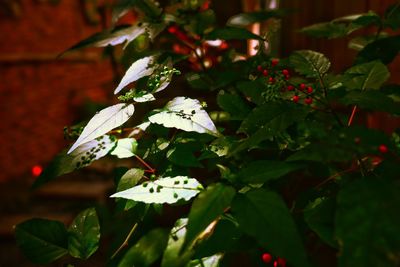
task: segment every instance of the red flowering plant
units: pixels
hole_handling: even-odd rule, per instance
[[[392,115],[399,115],[399,85],[387,83],[390,73],[386,65],[393,61],[400,49],[400,36],[389,34],[386,30],[400,28],[400,4],[390,7],[382,18],[372,11],[306,27],[301,31],[316,37],[339,38],[366,27],[377,29],[373,36],[361,35],[351,40],[351,46],[359,49],[353,65],[340,73],[331,73],[331,61],[320,52],[308,50],[295,51],[287,58],[273,58],[264,52],[266,38],[246,30],[248,25],[285,14],[282,10],[238,14],[230,19],[225,27],[215,27],[216,15],[208,1],[174,1],[163,7],[151,0],[120,0],[113,9],[113,21],[117,22],[122,15],[133,9],[140,14],[138,21],[130,25],[119,26],[94,35],[74,46],[71,50],[92,46],[99,47],[124,45],[123,58],[128,64],[125,74],[113,90],[116,96],[114,104],[97,112],[83,127],[74,127],[77,141],[54,159],[32,186],[39,187],[59,176],[87,166],[102,157],[131,158],[134,166],[126,170],[116,179],[108,224],[95,207],[82,211],[68,227],[57,221],[38,219],[27,220],[15,227],[16,240],[24,254],[34,263],[47,264],[62,258],[66,261],[72,257],[87,261],[101,245],[110,251],[107,266],[174,266],[234,266],[238,258],[243,266],[320,266],[317,246],[327,250],[340,266],[400,266],[400,253],[399,136],[396,132],[390,135],[354,123],[354,118],[370,111],[382,111]],[[250,57],[244,55],[236,44],[249,39],[259,40],[258,53]],[[150,44],[146,50],[132,53],[139,39]],[[160,224],[155,218],[167,216],[174,222]],[[121,235],[110,244],[102,240]],[[147,111],[138,115],[136,109]]]

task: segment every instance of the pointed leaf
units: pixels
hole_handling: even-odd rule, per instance
[[[322,54],[314,51],[308,50],[300,50],[302,51],[297,51],[293,53],[290,57],[290,62],[293,66],[296,71],[301,74],[311,78],[317,78],[321,77],[326,74],[329,69],[331,64],[327,58]]]
[[[132,138],[122,138],[124,139],[119,139],[116,146],[111,153],[111,155],[114,155],[118,157],[119,158],[128,158],[134,156],[135,154],[138,143],[137,143],[136,139]]]
[[[400,237],[399,233],[400,217],[399,208],[400,204],[399,189],[398,182],[394,183],[382,177],[364,177],[353,182],[345,186],[339,193],[337,201],[336,222],[336,236],[340,245],[339,262],[339,266],[343,267],[348,266],[398,266],[398,257],[400,250]]]
[[[128,170],[121,178],[119,182],[118,181],[117,192],[118,192],[134,187],[140,180],[143,176],[144,174],[144,170],[135,168],[131,168],[133,169]]]
[[[82,144],[94,140],[94,139],[103,135],[117,127],[121,126],[123,124],[133,115],[134,111],[134,107],[131,103],[130,105],[120,103],[106,108],[102,110],[92,117],[92,118],[85,127],[80,136],[67,153],[69,154]]]
[[[149,25],[146,23],[137,24],[132,26],[119,26],[113,29],[104,31],[94,34],[73,46],[65,51],[64,53],[71,51],[88,47],[104,47],[109,45],[113,46],[124,43],[124,42],[128,43],[135,39],[140,35],[146,32]]]
[[[400,106],[396,103],[389,97],[379,91],[367,91],[363,92],[358,90],[353,90],[344,96],[344,97],[338,100],[345,105],[356,105],[364,109],[368,109],[376,111],[382,111],[398,115],[400,114]]]
[[[335,199],[329,198],[330,199],[322,198],[324,199],[319,198],[312,203],[307,206],[304,212],[304,219],[310,228],[312,230],[325,242],[334,248],[338,247],[334,238],[334,229],[335,205],[336,207]]]
[[[207,226],[220,216],[224,211],[230,205],[232,200],[236,193],[235,188],[219,183],[208,186],[203,192],[202,191],[199,195],[194,201],[191,208],[188,218],[187,232],[185,239],[185,246],[189,245],[195,240],[197,236],[207,228]]]
[[[392,62],[398,54],[400,50],[400,35],[394,35],[396,36],[391,36],[384,38],[379,39],[366,45],[358,54],[356,60],[356,64],[366,63],[375,60],[381,60],[384,64],[388,64]]]
[[[100,227],[99,222],[95,208],[90,208],[81,212],[74,220],[70,226],[68,232],[68,248],[69,252],[73,257],[83,259],[87,259],[98,249],[100,237]]]
[[[218,94],[217,98],[217,102],[220,107],[224,110],[228,112],[232,115],[231,118],[233,120],[243,120],[251,110],[248,104],[239,95],[231,94],[222,91]]]
[[[222,260],[223,256],[223,254],[218,254],[214,255],[200,259],[197,259],[190,262],[186,267],[216,267],[220,266],[220,261]]]
[[[281,9],[277,9],[279,10],[273,10],[263,11],[244,13],[239,14],[235,15],[228,19],[227,25],[230,26],[241,27],[245,27],[249,25],[257,22],[261,22],[267,20],[271,18],[280,18],[284,16],[290,12],[287,10]]]
[[[182,253],[180,253],[184,240],[186,233],[186,227],[188,219],[187,218],[183,218],[177,220],[174,226],[171,230],[166,250],[164,252],[161,267],[181,267],[185,266],[187,262],[189,262],[193,252],[189,250]]]
[[[211,119],[207,113],[203,108],[198,100],[184,97],[175,97],[172,101],[168,102],[163,111],[150,116],[149,119],[150,122],[160,124],[168,128],[175,128],[190,132],[207,133],[212,135],[219,136],[220,135]]]
[[[123,257],[118,266],[119,267],[131,267],[135,266],[146,267],[151,266],[162,254],[167,244],[168,238],[168,232],[164,229],[157,228],[152,230],[144,236],[133,246],[129,249]]]
[[[118,19],[124,15],[130,10],[133,8],[136,8],[143,12],[146,16],[153,17],[155,18],[161,14],[162,10],[159,6],[156,5],[155,1],[149,0],[121,0],[116,3],[112,12],[112,20],[114,23],[118,21]]]
[[[153,181],[149,181],[124,191],[119,192],[112,195],[111,197],[130,199],[133,200],[146,203],[169,203],[167,204],[175,203],[180,200],[184,200],[187,201],[195,196],[202,190],[202,186],[197,180],[193,178],[189,178],[185,176],[178,176],[174,177],[169,177],[161,178],[157,180]]]
[[[385,81],[389,78],[390,74],[387,68],[384,64],[379,61],[374,61],[366,63],[357,65],[352,67],[345,72],[345,75],[349,80],[345,82],[345,86],[349,89],[357,89],[361,91],[371,89],[379,89]]]
[[[232,204],[232,213],[239,223],[241,229],[248,234],[256,239],[260,245],[276,256],[284,258],[289,262],[291,266],[298,267],[309,266],[301,238],[291,215],[286,205],[278,194],[274,192],[261,189],[256,189],[243,194],[238,194],[235,198]]]
[[[288,163],[281,161],[259,160],[261,161],[253,161],[243,168],[241,170],[238,174],[241,181],[249,183],[264,183],[281,177],[286,175],[291,172],[299,169],[303,167],[302,165]]]
[[[67,155],[67,151],[63,151],[56,156],[45,169],[41,175],[35,180],[32,186],[33,188],[37,188],[42,185],[52,180],[57,177],[71,172],[77,169],[85,167],[89,165],[94,161],[99,159],[105,156],[112,150],[115,145],[115,140],[110,138],[110,136],[105,135],[79,146],[71,153]]]
[[[114,93],[115,94],[119,93],[124,87],[137,80],[146,76],[150,76],[157,67],[156,61],[156,57],[154,56],[149,56],[140,59],[134,62],[128,69],[115,90]]]
[[[208,40],[215,40],[219,39],[228,40],[245,40],[249,39],[264,40],[261,36],[254,34],[246,29],[240,28],[230,27],[226,27],[224,28],[219,28],[214,30],[206,35],[205,38]]]
[[[68,253],[67,247],[68,245],[68,240],[66,228],[61,222],[44,219],[39,219],[32,219],[19,224],[15,228],[15,235],[17,244],[28,259],[34,263],[39,264],[47,264],[52,262]]]

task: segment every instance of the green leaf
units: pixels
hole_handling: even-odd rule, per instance
[[[339,193],[337,202],[336,223],[336,234],[340,247],[339,262],[339,266],[398,266],[398,257],[400,254],[400,237],[399,233],[400,217],[398,210],[400,203],[399,190],[398,183],[394,183],[386,179],[373,176],[357,180],[345,186]]]
[[[345,71],[345,76],[348,80],[344,83],[347,88],[352,90],[353,89],[365,90],[372,89],[379,89],[385,81],[389,78],[390,74],[386,66],[379,61],[373,61],[367,63],[356,65]]]
[[[124,104],[120,103],[106,108],[96,113],[88,123],[83,130],[81,134],[77,140],[67,152],[69,154],[75,150],[79,146],[83,144],[93,140],[107,133],[115,128],[120,126],[126,122],[133,114],[135,110],[133,104]]]
[[[119,158],[127,158],[132,157],[135,155],[137,146],[138,144],[136,140],[137,139],[131,138],[118,139],[116,147],[112,150],[111,155],[114,155],[118,157]]]
[[[232,211],[234,216],[237,220],[241,229],[246,233],[256,239],[258,243],[273,255],[284,258],[288,261],[290,265],[296,267],[309,266],[301,238],[297,230],[297,228],[289,211],[285,204],[278,194],[274,192],[261,189],[256,189],[243,194],[238,194],[232,204]]]
[[[222,260],[223,256],[223,254],[217,254],[215,255],[214,255],[200,259],[197,259],[192,261],[185,266],[187,267],[219,267],[220,265],[220,261]]]
[[[260,11],[256,12],[242,13],[235,15],[228,19],[227,25],[230,26],[241,27],[245,27],[249,25],[257,22],[261,22],[267,20],[271,18],[279,18],[283,17],[289,13],[289,11],[287,10],[282,9],[278,9],[276,10]]]
[[[175,128],[190,132],[207,133],[216,136],[220,136],[220,133],[219,133],[211,119],[198,100],[185,97],[175,97],[172,101],[168,102],[162,111],[153,115],[148,118],[150,122],[163,125],[164,127],[171,128]]]
[[[251,110],[249,106],[243,99],[243,98],[238,95],[232,94],[227,93],[223,91],[220,91],[217,97],[217,102],[220,107],[231,114],[231,119],[234,120],[243,120]]]
[[[381,60],[385,65],[391,63],[398,54],[400,50],[400,35],[395,35],[397,36],[392,36],[380,39],[368,44],[358,54],[356,60],[356,64],[364,63],[376,60]]]
[[[140,59],[134,62],[128,69],[117,87],[114,91],[114,95],[120,92],[123,88],[133,82],[138,80],[143,77],[151,75],[158,66],[158,64],[156,64],[156,57],[154,56],[149,56]]]
[[[160,258],[167,244],[168,240],[168,233],[165,229],[161,229],[157,228],[152,230],[144,236],[133,246],[127,251],[118,265],[118,267],[130,267],[137,266],[144,267],[151,266],[156,260]]]
[[[194,251],[187,250],[180,254],[181,249],[183,245],[186,232],[186,227],[188,219],[187,218],[183,218],[177,220],[175,224],[170,233],[167,247],[164,252],[162,260],[161,267],[183,267],[189,262],[192,255]]]
[[[264,40],[261,36],[254,34],[251,32],[245,29],[241,28],[230,27],[227,27],[223,28],[218,28],[207,34],[206,33],[205,39],[208,40],[214,40],[218,39],[229,40],[245,40],[249,39]]]
[[[265,85],[261,82],[259,80],[256,80],[252,81],[242,81],[237,83],[236,86],[240,92],[242,92],[246,97],[248,99],[254,103],[258,105],[260,105],[264,103],[265,102],[263,96],[262,98],[262,94],[264,91]]]
[[[336,241],[334,239],[334,232],[335,208],[336,204],[334,199],[330,198],[318,198],[307,206],[304,212],[304,217],[305,221],[310,228],[312,230],[326,243],[335,248],[337,247]]]
[[[68,245],[68,238],[65,226],[60,222],[51,220],[34,218],[16,225],[15,230],[15,235],[17,244],[28,259],[34,263],[39,264],[47,264],[52,262],[68,253],[67,247]]]
[[[184,247],[189,245],[195,240],[198,235],[202,232],[215,220],[223,213],[225,209],[229,207],[234,196],[235,196],[236,192],[234,188],[220,183],[209,185],[203,192],[202,191],[199,195],[194,201],[191,208],[188,218],[187,231],[185,239],[185,243]]]
[[[129,43],[140,35],[146,32],[149,25],[141,23],[143,24],[138,25],[128,26],[119,26],[110,30],[106,30],[95,34],[81,41],[65,51],[61,55],[67,52],[88,47],[105,47],[109,45],[114,46],[124,43],[128,44]]]
[[[304,27],[300,30],[303,33],[310,36],[318,38],[329,38],[329,39],[341,37],[346,36],[348,33],[348,28],[346,25],[337,23],[327,22],[323,22],[325,23],[319,23]]]
[[[73,257],[83,259],[87,259],[98,249],[100,237],[100,227],[99,222],[95,208],[90,208],[81,212],[74,220],[70,226],[68,230],[68,251]]]
[[[112,150],[115,145],[115,141],[109,136],[105,135],[96,139],[78,146],[72,153],[68,154],[66,150],[58,154],[50,163],[40,176],[33,182],[32,188],[37,188],[59,176],[66,174],[89,165],[94,161],[99,159],[105,156]]]
[[[367,91],[363,92],[358,90],[353,90],[344,96],[344,97],[338,100],[345,105],[356,105],[364,109],[368,109],[372,110],[383,111],[394,114],[400,114],[400,106],[396,103],[389,97],[379,91]]]
[[[115,5],[112,12],[112,20],[114,23],[117,22],[119,18],[126,14],[127,12],[133,8],[136,8],[141,11],[147,16],[152,18],[156,18],[157,17],[162,13],[162,9],[158,6],[157,7],[156,1],[148,0],[119,0]]]
[[[303,167],[302,165],[294,164],[289,163],[281,161],[261,160],[259,161],[253,161],[243,168],[241,170],[238,174],[241,181],[248,183],[264,183],[273,180],[277,179]]]
[[[384,26],[389,27],[393,30],[396,30],[400,28],[400,6],[397,2],[396,4],[391,5],[385,10],[384,19]]]
[[[170,204],[175,203],[180,200],[188,201],[199,193],[202,188],[201,184],[197,180],[193,178],[189,178],[185,176],[177,176],[175,177],[168,177],[157,179],[159,180],[145,182],[142,184],[126,190],[114,194],[110,197],[122,198],[134,200],[139,202],[150,203],[166,203]]]
[[[306,161],[327,162],[331,161],[336,162],[343,162],[351,160],[353,157],[352,150],[345,149],[337,144],[312,143],[304,148],[296,152],[290,156],[286,159],[288,162],[295,161]]]
[[[297,120],[306,116],[307,112],[304,108],[300,106],[293,103],[279,102],[271,102],[255,108],[246,118],[242,123],[238,131],[240,133],[254,133],[258,131],[262,131],[265,137],[269,132],[269,137],[275,133],[283,131]]]
[[[356,14],[338,18],[328,22],[321,23],[315,24],[302,28],[301,32],[314,37],[323,38],[334,38],[343,37],[363,27],[374,25],[380,26],[380,18],[375,12],[369,11],[368,13]]]
[[[314,51],[308,50],[300,50],[302,51],[297,51],[292,54],[289,59],[294,69],[299,73],[307,77],[314,78],[319,78],[326,74],[330,68],[331,64],[327,58],[322,54]]]
[[[131,168],[133,169],[130,169],[123,175],[118,183],[117,190],[117,192],[123,191],[125,190],[133,187],[140,181],[144,174],[144,170],[136,168]]]
[[[202,166],[194,155],[192,151],[183,144],[177,144],[177,145],[168,151],[166,155],[167,159],[173,163],[179,166],[190,167],[202,167]]]

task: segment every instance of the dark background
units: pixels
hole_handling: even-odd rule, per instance
[[[88,49],[68,54],[61,59],[57,59],[58,54],[85,37],[102,29],[107,26],[108,18],[103,6],[113,1],[97,0],[0,0],[0,149],[0,266],[30,266],[13,245],[13,225],[32,216],[51,218],[69,222],[83,202],[88,203],[105,200],[106,194],[110,187],[110,179],[106,179],[96,167],[82,172],[78,176],[51,186],[33,194],[29,190],[29,185],[34,178],[31,172],[34,165],[44,166],[68,144],[63,138],[63,127],[72,124],[91,110],[87,103],[107,103],[114,86],[115,73],[110,60],[102,55],[102,49]],[[306,25],[325,21],[345,15],[373,10],[380,14],[394,1],[385,0],[281,0],[279,5],[297,10],[294,14],[283,20],[279,45],[279,52],[283,57],[294,50],[307,48],[323,52],[332,60],[334,71],[339,71],[350,65],[356,53],[347,48],[347,39],[334,40],[314,39],[308,38],[296,31]],[[252,7],[255,1],[237,0],[222,1],[213,0],[213,4],[221,21],[236,13]],[[398,123],[382,114],[372,114],[362,118],[369,126],[383,129],[389,133]],[[392,73],[397,73],[400,69],[399,61],[390,64]],[[400,82],[400,76],[393,75],[391,82]]]

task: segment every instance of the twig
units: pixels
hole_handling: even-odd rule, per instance
[[[155,173],[156,171],[157,170],[153,168],[140,157],[141,156],[135,155],[135,158],[143,165],[147,168],[148,168],[147,172],[151,173]]]
[[[129,233],[124,241],[121,245],[114,253],[111,257],[111,259],[115,257],[122,249],[128,245],[128,242],[131,237],[136,229],[138,225],[138,223],[135,223],[131,229]]]

